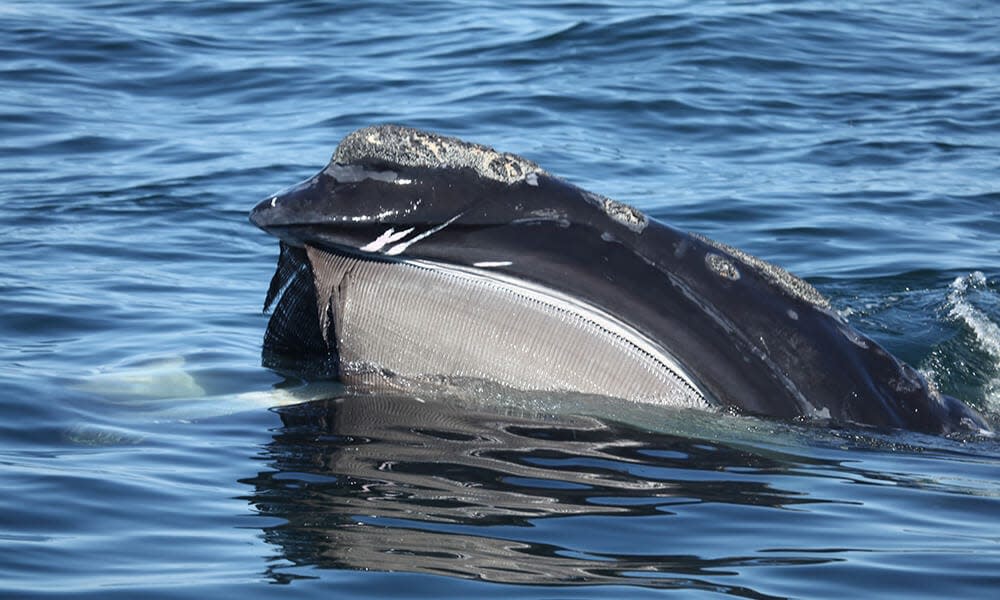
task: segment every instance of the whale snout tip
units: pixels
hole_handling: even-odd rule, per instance
[[[278,211],[279,199],[278,195],[272,195],[260,202],[252,209],[249,215],[250,222],[261,229],[265,229],[269,226],[275,224],[275,218]]]

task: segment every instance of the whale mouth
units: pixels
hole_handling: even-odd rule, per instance
[[[335,375],[347,384],[375,390],[422,387],[431,382],[475,391],[488,382],[490,388],[554,394],[571,393],[625,399],[672,406],[708,409],[715,405],[678,360],[649,338],[603,311],[551,289],[482,268],[363,254],[341,248],[306,245],[299,249],[283,244],[280,261],[265,305],[274,307],[265,340],[265,354],[288,361],[291,352],[323,371],[336,367]]]

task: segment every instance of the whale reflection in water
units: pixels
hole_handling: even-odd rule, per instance
[[[743,595],[752,591],[732,587],[726,576],[745,563],[745,557],[698,556],[691,551],[705,545],[691,519],[699,519],[704,506],[710,512],[738,505],[756,511],[825,501],[738,474],[753,470],[772,472],[795,468],[794,459],[724,445],[699,436],[654,433],[592,417],[563,415],[546,406],[546,417],[440,400],[422,402],[407,397],[365,396],[336,398],[277,409],[283,423],[264,457],[273,468],[243,482],[256,486],[251,501],[261,514],[282,519],[283,524],[266,528],[264,536],[294,567],[273,566],[268,575],[278,581],[292,579],[296,566],[421,573],[517,584],[576,585],[616,584],[720,590]],[[626,552],[601,533],[640,522],[622,517],[674,520],[678,537],[649,544],[642,535]],[[588,535],[554,543],[545,523],[568,518],[587,523]],[[773,566],[827,562],[826,558],[814,556],[771,557]],[[687,409],[684,421],[689,427],[701,411]],[[701,421],[710,429],[719,416]],[[670,548],[684,548],[684,554],[670,554]]]

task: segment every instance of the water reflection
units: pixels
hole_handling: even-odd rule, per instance
[[[692,437],[663,434],[585,416],[534,417],[493,412],[447,402],[421,402],[402,396],[331,399],[278,409],[283,424],[265,450],[268,468],[245,482],[255,487],[250,500],[261,514],[282,519],[282,524],[264,529],[265,540],[280,549],[281,556],[297,566],[428,573],[506,583],[539,584],[620,584],[708,589],[746,597],[765,597],[750,589],[727,585],[725,579],[745,566],[762,564],[763,556],[699,556],[683,544],[669,544],[670,522],[678,513],[705,504],[789,510],[824,501],[795,490],[776,487],[773,475],[799,467],[782,458]],[[658,529],[610,543],[601,539],[579,542],[591,523],[596,537],[623,517],[650,521]],[[766,557],[768,564],[813,564],[836,560],[828,556],[785,556],[780,553]],[[277,566],[268,574],[278,582],[295,576]],[[627,551],[603,550],[626,545]],[[693,529],[686,523],[678,535]]]

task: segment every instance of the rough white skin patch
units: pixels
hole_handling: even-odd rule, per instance
[[[399,125],[379,125],[358,130],[345,137],[338,146],[332,160],[340,174],[337,181],[361,178],[383,178],[391,182],[397,173],[372,171],[357,165],[370,164],[394,165],[400,167],[467,168],[475,170],[480,176],[507,184],[525,181],[530,173],[545,173],[542,169],[532,162],[512,154],[499,152],[488,147]]]

